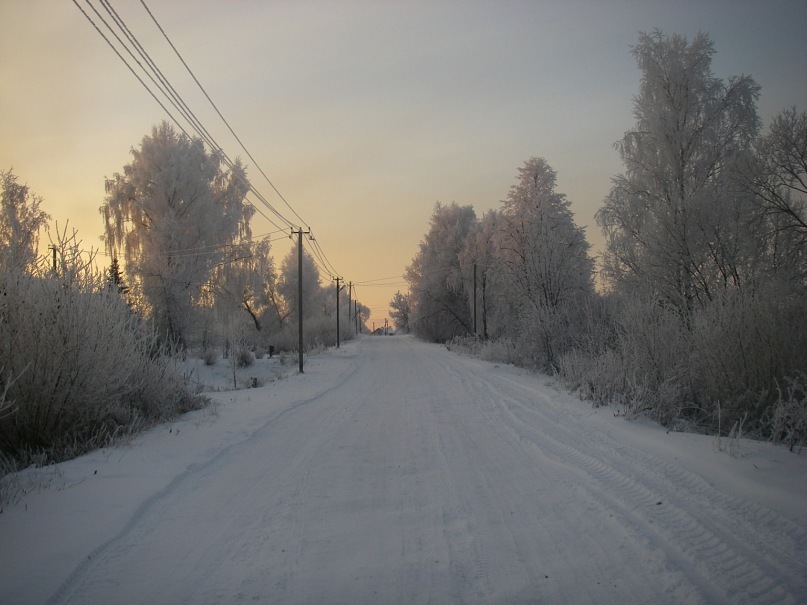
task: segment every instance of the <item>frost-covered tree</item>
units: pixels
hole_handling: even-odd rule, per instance
[[[743,214],[743,200],[728,184],[739,160],[748,152],[760,126],[755,107],[760,88],[749,76],[731,77],[726,82],[712,74],[711,63],[715,49],[707,34],[699,34],[690,42],[681,35],[666,35],[657,30],[650,34],[641,34],[632,52],[642,73],[639,95],[634,98],[635,125],[617,145],[626,171],[613,179],[613,186],[596,218],[606,235],[605,274],[612,285],[628,284],[658,292],[662,299],[689,315],[696,301],[704,302],[714,297],[714,290],[739,279],[741,236],[733,231],[743,223],[732,219]]]
[[[784,215],[785,222],[783,228],[795,230],[802,245],[807,245],[807,112],[798,113],[795,107],[784,111],[775,117],[766,136],[761,138],[756,145],[760,168],[753,182],[754,190],[766,212]]]
[[[448,340],[455,336],[469,334],[473,329],[464,277],[465,272],[461,261],[468,237],[477,221],[472,206],[460,206],[455,203],[445,206],[437,202],[431,220],[430,230],[420,244],[419,251],[405,275],[410,287],[410,311],[409,326],[412,332],[425,339],[439,342]]]
[[[390,308],[390,316],[395,324],[396,330],[402,333],[409,331],[409,296],[397,291],[393,297],[389,304]]]
[[[474,299],[474,274],[476,283],[476,295],[477,335],[484,339],[503,335],[509,322],[509,306],[512,302],[512,298],[506,295],[506,280],[498,248],[498,233],[502,223],[502,214],[497,210],[488,210],[474,226],[467,238],[465,247],[461,255],[461,264],[464,268],[466,287],[469,298],[469,304],[473,311]]]
[[[257,332],[262,331],[264,318],[276,314],[276,282],[277,278],[271,253],[271,244],[267,238],[256,242],[244,242],[232,248],[232,257],[215,268],[211,276],[210,286],[214,304],[222,315],[239,315],[245,312]]]
[[[104,219],[106,246],[112,253],[123,250],[128,281],[134,297],[152,316],[159,330],[169,338],[184,341],[193,306],[214,267],[223,262],[233,253],[231,246],[250,234],[249,222],[254,210],[245,200],[248,186],[244,170],[239,162],[225,169],[221,155],[207,152],[202,141],[178,134],[167,122],[153,128],[151,135],[143,138],[139,148],[132,150],[132,162],[106,182],[107,197],[100,210]]]
[[[117,292],[123,296],[127,296],[129,289],[125,282],[123,275],[123,271],[118,260],[117,256],[113,256],[112,260],[105,273],[106,282],[109,290]]]
[[[754,160],[749,168],[741,177],[743,184],[752,192],[760,220],[757,228],[766,244],[766,268],[775,275],[780,283],[794,285],[802,290],[807,284],[807,112],[798,113],[794,107],[782,112],[774,118],[767,134],[757,141]]]
[[[30,191],[28,186],[19,184],[12,170],[0,171],[0,270],[30,271],[36,263],[40,229],[46,225],[50,217],[40,207],[42,199]]]
[[[625,403],[664,422],[682,418],[716,428],[720,422],[745,422],[747,430],[764,431],[778,388],[804,369],[807,334],[803,327],[805,310],[803,253],[797,244],[803,169],[798,158],[807,136],[794,109],[776,119],[769,135],[758,142],[759,120],[755,109],[760,87],[748,76],[719,79],[710,70],[715,47],[704,33],[691,40],[657,31],[641,37],[633,52],[642,73],[641,88],[634,102],[635,125],[617,145],[626,171],[617,177],[596,219],[605,232],[604,277],[614,293],[609,299],[611,328],[602,332],[601,344],[587,348],[594,353],[580,384]],[[585,366],[583,354],[567,364]]]
[[[543,158],[532,157],[519,169],[518,181],[511,189],[507,199],[502,203],[501,224],[497,231],[500,255],[504,262],[513,285],[526,302],[537,307],[555,307],[578,294],[589,294],[592,290],[593,261],[587,256],[589,247],[583,229],[575,224],[569,202],[564,195],[555,191],[556,173]]]
[[[320,273],[315,261],[307,251],[303,249],[302,284],[303,306],[303,318],[323,316],[325,314],[329,290],[322,287]],[[282,298],[284,311],[283,316],[284,320],[291,323],[296,323],[298,316],[298,251],[293,247],[282,261],[278,281],[277,291]]]
[[[506,272],[508,288],[512,291],[522,332],[534,341],[535,353],[540,357],[535,361],[548,368],[555,364],[559,348],[566,347],[561,342],[568,333],[568,314],[571,308],[593,292],[593,262],[588,255],[589,246],[582,228],[576,225],[569,202],[564,195],[555,191],[556,174],[544,159],[532,157],[519,169],[517,182],[502,205],[500,225],[497,231],[498,255]]]

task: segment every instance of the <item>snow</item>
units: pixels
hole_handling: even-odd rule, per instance
[[[741,440],[736,459],[717,449],[714,437],[667,432],[653,423],[623,421],[606,408],[595,409],[558,389],[550,378],[457,355],[440,347],[398,337],[366,337],[308,359],[305,372],[272,382],[279,362],[263,360],[265,387],[212,393],[213,405],[117,445],[53,467],[26,470],[4,481],[18,490],[0,516],[0,602],[5,603],[456,603],[807,603],[807,457],[770,444]],[[227,376],[199,364],[195,371],[210,388],[224,389]]]

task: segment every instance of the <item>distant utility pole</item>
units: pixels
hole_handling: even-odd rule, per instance
[[[296,233],[298,237],[298,352],[299,372],[304,373],[304,348],[303,325],[303,251],[302,241],[303,231],[301,228],[296,231],[292,230],[292,236]],[[311,233],[309,231],[304,233]]]
[[[341,292],[340,283],[341,277],[335,277],[336,285],[336,330],[337,334],[336,343],[336,347],[340,348],[340,290]]]
[[[473,326],[474,336],[478,335],[477,326],[477,265],[478,264],[474,263],[473,268]]]
[[[360,323],[358,307],[358,302],[357,298],[354,302],[354,309],[353,320],[355,321],[356,331],[357,334],[361,334],[361,330]]]
[[[347,316],[349,324],[348,325],[352,324],[351,323],[351,319],[352,291],[352,282],[349,282],[348,287],[348,309]]]

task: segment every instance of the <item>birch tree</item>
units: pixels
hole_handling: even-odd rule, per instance
[[[632,52],[642,73],[639,93],[634,100],[635,127],[628,131],[617,145],[626,171],[613,179],[613,186],[596,218],[606,235],[605,274],[612,285],[627,283],[657,291],[663,299],[689,314],[695,303],[711,299],[720,279],[720,263],[732,263],[723,251],[733,247],[713,246],[716,234],[724,234],[729,225],[725,216],[739,212],[737,192],[726,186],[739,158],[748,152],[760,126],[755,107],[760,87],[748,76],[731,77],[724,82],[710,71],[714,47],[707,34],[698,34],[691,42],[679,35],[666,35],[657,30],[650,34],[642,34]]]
[[[246,314],[257,332],[262,331],[264,318],[276,315],[276,273],[271,255],[271,244],[267,238],[256,242],[244,242],[230,249],[232,256],[212,271],[210,286],[215,303],[221,314]]]
[[[37,258],[40,229],[45,226],[50,217],[40,207],[42,199],[30,191],[27,185],[21,185],[12,171],[0,171],[0,269],[24,272],[32,270]]]
[[[409,328],[416,334],[425,339],[439,342],[448,340],[455,336],[472,333],[472,322],[461,257],[468,238],[476,222],[476,216],[472,206],[460,206],[455,203],[443,205],[438,202],[432,215],[430,229],[420,244],[418,253],[406,271],[406,278],[410,286],[410,309]]]
[[[743,181],[753,193],[762,224],[760,228],[767,242],[768,264],[770,270],[786,281],[792,281],[802,290],[807,284],[807,112],[798,112],[795,107],[783,111],[774,118],[767,133],[757,141],[755,148],[755,161],[742,176]]]
[[[497,247],[498,243],[497,235],[501,222],[501,213],[497,210],[493,209],[486,212],[473,227],[467,237],[465,246],[460,258],[463,269],[469,301],[472,310],[476,304],[477,321],[476,334],[484,339],[503,335],[508,321],[505,309],[507,303],[502,288],[504,284]],[[476,296],[474,301],[474,291]]]
[[[582,228],[576,225],[568,201],[564,195],[555,191],[556,173],[543,158],[532,157],[519,169],[517,182],[502,205],[500,226],[497,231],[499,253],[508,278],[508,285],[516,300],[518,319],[523,334],[533,341],[528,348],[538,355],[537,363],[547,368],[553,368],[568,333],[569,313],[582,297],[593,293],[593,262],[588,255],[589,246]]]
[[[106,247],[113,253],[123,250],[128,281],[134,297],[153,318],[159,330],[169,338],[185,342],[192,308],[202,286],[209,280],[212,269],[228,257],[228,247],[250,235],[249,221],[255,211],[244,199],[249,188],[244,170],[239,161],[225,170],[223,159],[218,154],[206,152],[202,140],[177,134],[167,122],[162,122],[131,152],[133,160],[106,182],[107,199],[100,209],[104,219]]]
[[[390,309],[390,316],[394,323],[397,331],[401,333],[405,333],[409,331],[409,296],[397,291],[389,303]]]
[[[782,112],[774,118],[767,134],[758,141],[757,153],[760,164],[759,172],[754,180],[755,192],[767,213],[776,213],[784,215],[787,229],[794,229],[802,245],[807,245],[807,112],[799,112],[793,107]]]
[[[314,260],[307,250],[303,250],[302,277],[303,319],[325,315],[326,308],[326,299],[328,292],[322,287],[319,269]],[[283,320],[295,324],[298,320],[298,285],[299,281],[298,260],[298,250],[293,246],[281,263],[277,290],[283,301]]]

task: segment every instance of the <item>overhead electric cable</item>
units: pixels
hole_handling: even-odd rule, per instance
[[[98,33],[127,67],[135,77],[154,99],[183,133],[187,136],[191,136],[186,131],[171,113],[131,66],[93,20],[91,16],[80,6],[77,0],[72,0],[75,5],[81,12]],[[102,22],[103,18],[99,15],[97,11],[89,2],[89,0],[85,0]]]
[[[317,238],[312,238],[315,247],[325,263],[330,267],[334,275],[339,275],[339,273],[332,264],[327,257],[316,239]]]
[[[85,0],[86,3],[154,85],[185,119],[202,140],[206,142],[210,148],[217,152],[228,167],[232,169],[235,164],[205,128],[165,77],[122,19],[106,0],[101,0],[102,5],[124,35],[136,47],[144,50],[138,52],[146,63],[153,66],[158,79],[164,80],[169,90],[159,83],[137,58],[132,51],[90,1]],[[151,89],[90,16],[77,2],[73,0],[74,3],[121,60],[177,126],[187,137],[192,138],[188,132]],[[291,227],[296,225],[287,219],[269,203],[263,195],[246,179],[236,172],[236,176],[241,179],[254,195],[279,219]],[[279,225],[262,212],[258,206],[247,200],[260,214],[276,227],[280,229]]]
[[[100,0],[105,9],[139,54],[150,67],[162,84],[156,82],[128,48],[127,51],[172,104],[176,107],[201,138],[222,157],[225,165],[232,170],[235,164],[226,153],[222,147],[208,131],[165,76],[122,19],[111,5],[108,0]],[[278,212],[253,185],[247,178],[242,180],[269,210],[290,227],[294,225]],[[280,227],[262,212],[258,212],[278,228]],[[125,45],[113,31],[115,36],[121,44]]]
[[[205,128],[174,88],[157,65],[108,0],[99,0],[102,6],[137,53],[148,66],[159,82],[154,79],[129,48],[113,30],[113,34],[151,80],[180,112],[199,135],[213,149],[222,149]]]
[[[230,125],[206,91],[162,27],[154,16],[144,0],[140,0],[142,5],[177,56],[192,78],[238,143],[275,192],[292,212],[301,222],[306,227],[310,230],[310,225],[302,218],[279,191],[271,180],[263,170]]]
[[[369,285],[375,282],[378,282],[390,280],[400,280],[404,278],[402,274],[388,277],[379,278],[355,282],[356,285]]]
[[[237,165],[230,158],[176,90],[145,48],[108,0],[98,0],[114,25],[108,22],[90,0],[85,0],[86,4],[153,85],[154,89],[138,74],[135,68],[77,0],[72,1],[96,31],[185,136],[192,138],[188,131],[157,95],[156,89],[175,110],[180,114],[195,133],[218,155],[234,176],[242,181],[248,188],[248,192],[260,201],[260,206],[245,196],[246,201],[262,216],[277,229],[276,233],[287,231],[261,210],[261,205],[266,208],[278,219],[292,229],[301,228],[279,212],[240,170],[232,170]],[[159,23],[145,2],[141,0],[142,5],[189,74],[240,146],[275,192],[294,215],[311,231],[308,225],[279,191],[234,131]],[[333,276],[340,275],[328,258],[318,241],[312,236],[311,256],[322,271]],[[189,254],[208,254],[203,248],[198,250],[188,250]],[[285,237],[269,240],[276,241]],[[116,33],[115,27],[122,33]]]

